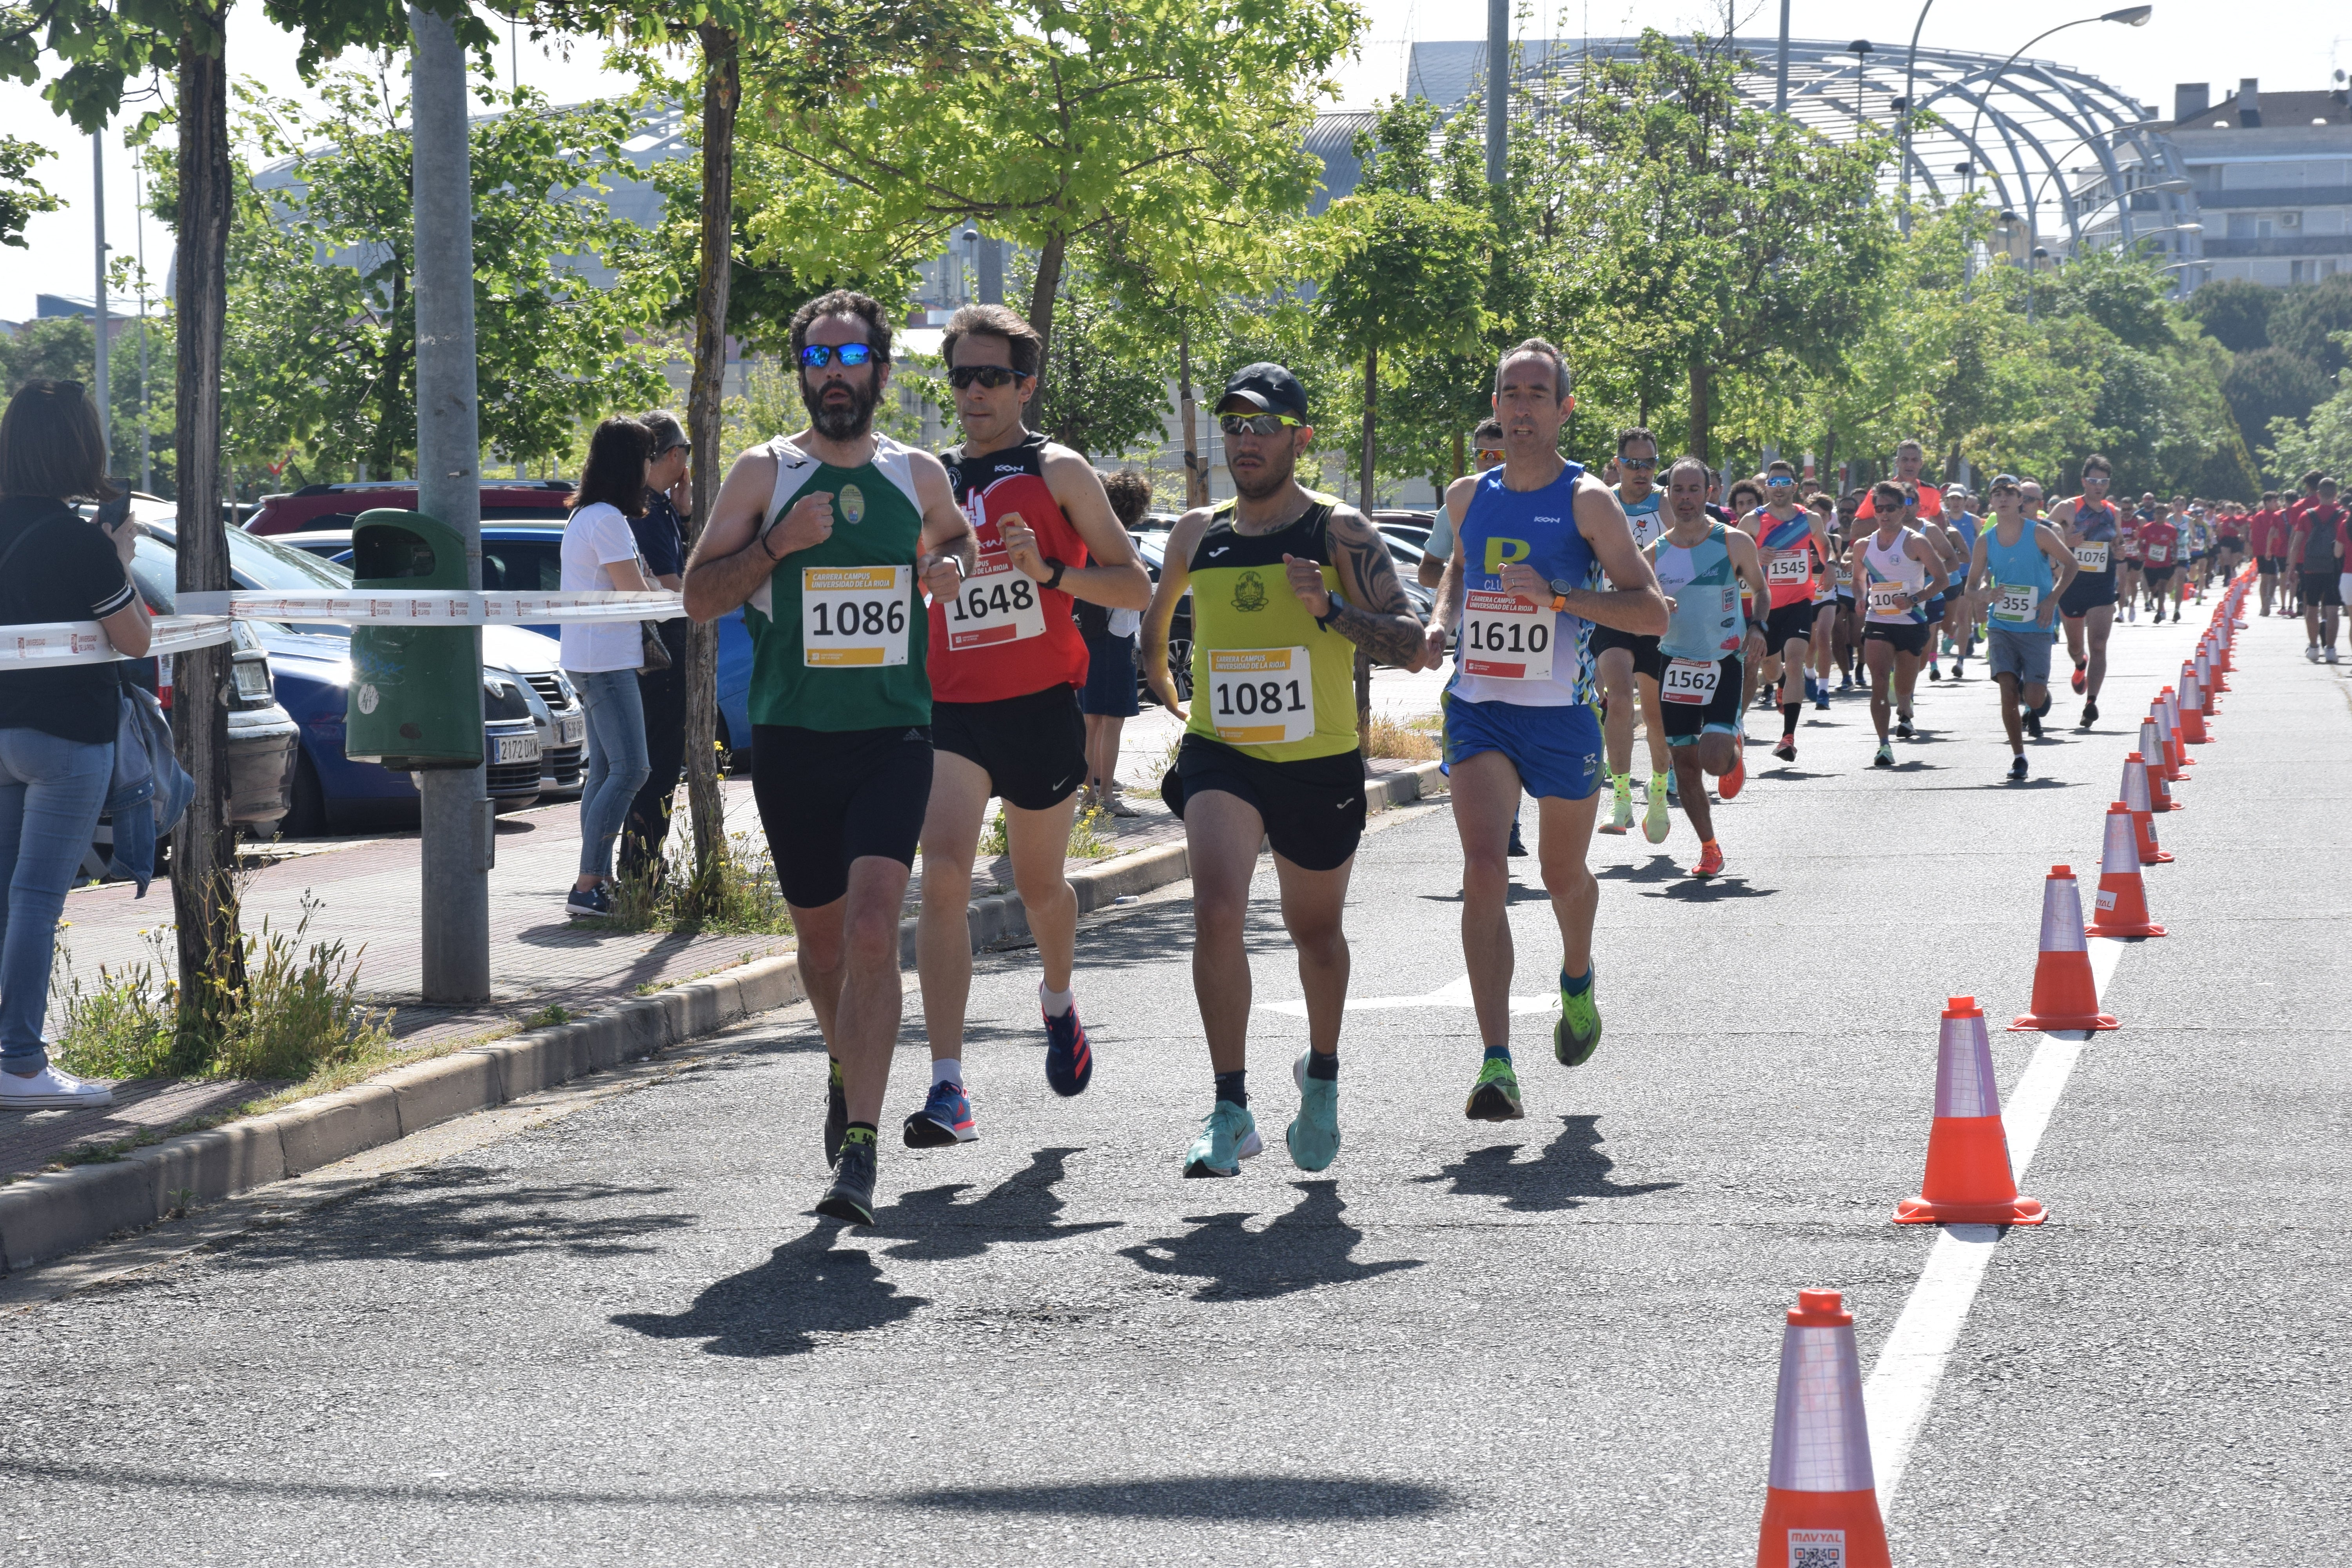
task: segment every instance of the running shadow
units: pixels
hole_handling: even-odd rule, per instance
[[[1364,1234],[1342,1218],[1345,1209],[1332,1179],[1293,1183],[1305,1196],[1299,1204],[1255,1234],[1243,1228],[1249,1214],[1234,1212],[1187,1218],[1192,1230],[1120,1249],[1122,1254],[1150,1273],[1202,1279],[1192,1298],[1205,1301],[1266,1300],[1325,1285],[1357,1283],[1391,1272],[1422,1267],[1422,1260],[1405,1259],[1363,1264],[1350,1256]]]
[[[1530,886],[1515,880],[1511,883],[1506,905],[1536,902],[1549,902],[1549,895],[1541,886]],[[1418,897],[1423,901],[1460,904],[1463,893],[1458,889],[1454,894],[1423,894]]]
[[[1781,889],[1753,886],[1740,876],[1720,874],[1706,879],[1691,878],[1642,896],[1699,904],[1775,896]]]
[[[1614,1163],[1602,1151],[1597,1115],[1565,1115],[1561,1131],[1532,1161],[1517,1161],[1522,1144],[1511,1143],[1474,1150],[1433,1174],[1412,1178],[1419,1184],[1452,1182],[1451,1195],[1497,1197],[1507,1210],[1525,1213],[1554,1212],[1580,1208],[1595,1200],[1629,1197],[1679,1188],[1681,1184],[1670,1181],[1633,1184],[1619,1184],[1609,1178]]]
[[[1415,1519],[1447,1511],[1460,1505],[1453,1493],[1441,1487],[1367,1478],[1262,1476],[1202,1476],[1053,1485],[940,1488],[901,1493],[887,1500],[904,1506],[972,1513],[1167,1520],[1309,1522]]]
[[[1799,782],[1837,776],[1830,773],[1801,770],[1791,764],[1775,766],[1759,772],[1756,776],[1778,781]]]
[[[1029,1165],[973,1201],[957,1202],[958,1194],[971,1190],[971,1184],[957,1183],[904,1193],[895,1204],[877,1213],[869,1235],[898,1240],[884,1254],[893,1259],[934,1262],[982,1257],[995,1243],[1045,1241],[1122,1226],[1119,1220],[1065,1224],[1058,1218],[1066,1202],[1052,1189],[1063,1178],[1065,1163],[1076,1148],[1051,1148],[1034,1152]]]
[[[615,1325],[659,1340],[705,1339],[705,1353],[740,1357],[766,1357],[808,1353],[834,1336],[878,1329],[907,1320],[929,1300],[902,1291],[887,1280],[868,1252],[835,1247],[843,1228],[837,1222],[824,1220],[803,1237],[778,1247],[760,1265],[707,1287],[688,1308],[676,1314],[623,1313],[609,1319]]]
[[[1680,874],[1680,868],[1673,856],[1654,851],[1642,864],[1622,863],[1594,871],[1595,879],[1625,881],[1636,883],[1657,883],[1670,880]]]

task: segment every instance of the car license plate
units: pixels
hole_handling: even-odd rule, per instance
[[[584,714],[574,713],[559,717],[557,727],[558,744],[562,745],[579,744],[584,737]]]
[[[270,679],[266,664],[257,660],[237,660],[233,665],[233,680],[239,699],[268,700],[271,696]]]
[[[498,737],[496,762],[500,765],[537,761],[540,754],[540,746],[536,735]]]

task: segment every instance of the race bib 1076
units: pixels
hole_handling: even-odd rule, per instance
[[[901,666],[908,662],[908,633],[912,565],[864,567],[810,567],[803,569],[803,635],[805,667],[815,668]]]
[[[2074,546],[2074,552],[2079,570],[2090,573],[2103,573],[2108,569],[2110,542],[2105,541],[2084,542]]]

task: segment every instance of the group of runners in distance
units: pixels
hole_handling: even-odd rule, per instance
[[[1433,625],[1415,616],[1381,535],[1360,510],[1299,481],[1315,431],[1305,388],[1286,367],[1258,363],[1234,373],[1214,405],[1234,495],[1175,522],[1155,587],[1087,458],[1024,427],[1043,343],[1019,314],[993,304],[957,311],[941,343],[963,444],[934,457],[873,427],[891,373],[892,326],[877,300],[839,289],[804,304],[790,329],[810,424],[736,460],[686,569],[686,610],[705,622],[741,606],[751,636],[753,794],[798,938],[800,970],[828,1051],[822,1215],[872,1224],[882,1106],[903,1012],[898,921],[918,853],[923,865],[917,967],[933,1073],[922,1104],[902,1125],[909,1147],[952,1145],[979,1136],[960,1056],[972,966],[966,909],[989,800],[1002,799],[1006,847],[1039,954],[1045,1079],[1064,1097],[1087,1089],[1094,1059],[1075,993],[1076,900],[1063,870],[1087,758],[1076,690],[1087,675],[1073,604],[1141,612],[1143,678],[1186,728],[1160,793],[1184,826],[1192,889],[1192,975],[1213,1085],[1209,1111],[1181,1159],[1185,1176],[1231,1176],[1263,1146],[1246,1077],[1252,979],[1244,937],[1259,847],[1269,844],[1309,1026],[1283,1142],[1299,1170],[1324,1171],[1339,1152],[1339,1046],[1351,963],[1342,915],[1367,806],[1353,685],[1355,658],[1413,670],[1454,666],[1442,701],[1451,803],[1463,856],[1461,940],[1483,1052],[1465,1114],[1489,1121],[1524,1114],[1508,1036],[1516,951],[1507,911],[1522,795],[1535,797],[1536,855],[1559,935],[1557,1061],[1582,1065],[1603,1034],[1591,952],[1599,887],[1586,862],[1592,834],[1632,831],[1633,717],[1643,718],[1650,760],[1643,833],[1663,842],[1678,803],[1701,841],[1694,876],[1723,870],[1708,797],[1735,798],[1746,780],[1744,710],[1759,701],[1782,715],[1775,757],[1792,762],[1801,709],[1866,681],[1881,767],[1911,735],[1916,676],[1982,656],[1996,678],[2017,780],[2051,704],[2050,658],[2062,625],[2090,726],[2117,605],[2159,616],[2252,552],[2261,558],[2263,608],[2300,606],[2331,662],[2347,529],[2333,482],[2314,475],[2295,508],[2120,507],[2105,458],[2084,459],[2081,493],[2048,508],[2034,483],[1997,475],[1980,516],[1965,487],[1926,483],[1920,446],[1905,442],[1888,479],[1841,498],[1820,492],[1783,461],[1728,487],[1696,457],[1664,463],[1650,430],[1627,429],[1598,475],[1559,451],[1574,400],[1566,357],[1538,338],[1501,355],[1472,471],[1447,488],[1421,572],[1439,594]],[[1168,630],[1189,594],[1192,644],[1189,708],[1168,667]]]

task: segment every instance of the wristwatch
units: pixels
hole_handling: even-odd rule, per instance
[[[1555,612],[1564,611],[1567,605],[1567,595],[1571,590],[1572,584],[1564,579],[1551,579],[1549,584],[1554,595],[1549,607]]]
[[[1051,575],[1044,581],[1042,586],[1046,589],[1058,590],[1067,565],[1061,561],[1045,557],[1045,562],[1052,569]]]

